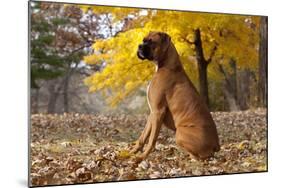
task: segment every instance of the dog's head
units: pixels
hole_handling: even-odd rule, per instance
[[[139,45],[137,53],[138,57],[142,60],[147,59],[153,61],[159,61],[161,57],[163,57],[167,50],[170,44],[171,40],[170,36],[167,34],[163,32],[151,32],[143,39],[143,43]]]

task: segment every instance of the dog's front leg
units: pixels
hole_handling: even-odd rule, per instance
[[[145,148],[144,152],[139,156],[137,157],[141,160],[145,159],[151,151],[155,146],[157,139],[158,136],[160,131],[161,126],[163,122],[163,119],[165,114],[165,110],[164,109],[151,113],[150,115],[151,127],[151,131],[148,143]]]
[[[139,138],[136,142],[134,148],[129,152],[131,153],[135,153],[141,150],[142,150],[143,147],[146,142],[149,135],[150,135],[151,129],[151,121],[150,119],[151,115],[149,115],[147,119],[147,122],[145,127]]]

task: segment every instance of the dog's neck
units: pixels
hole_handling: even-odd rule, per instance
[[[160,68],[164,67],[167,68],[171,70],[175,70],[179,68],[182,68],[182,64],[181,64],[179,56],[175,47],[173,43],[171,42],[166,51],[164,54],[165,54],[161,59],[156,62],[156,73]]]

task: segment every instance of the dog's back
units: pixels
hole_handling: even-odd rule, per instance
[[[203,159],[212,156],[214,152],[219,151],[219,141],[215,123],[214,122],[206,104],[205,104],[193,85],[183,70],[172,73],[172,70],[170,74],[174,74],[175,79],[175,83],[167,91],[166,96],[168,107],[172,114],[175,123],[176,129],[176,138],[177,144],[184,148],[189,153],[193,155],[194,157]]]

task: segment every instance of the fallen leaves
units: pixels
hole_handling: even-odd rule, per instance
[[[193,176],[263,171],[267,171],[267,138],[266,109],[253,110],[238,112],[218,112],[212,113],[217,126],[221,144],[221,150],[215,154],[215,156],[207,161],[202,162],[193,160],[183,152],[176,146],[173,132],[164,128],[161,131],[154,151],[144,160],[138,163],[134,160],[136,156],[129,153],[133,142],[137,139],[144,127],[146,116],[105,115],[68,114],[56,115],[36,114],[32,115],[31,120],[32,124],[31,129],[31,182],[32,186],[86,183],[125,180],[147,179],[186,176]]]
[[[128,150],[121,150],[118,154],[118,158],[123,159],[130,158],[128,157],[132,156],[129,152]]]

